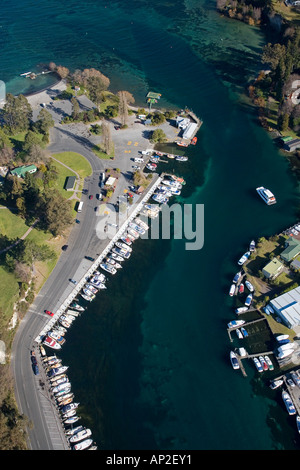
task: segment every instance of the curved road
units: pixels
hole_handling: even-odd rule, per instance
[[[83,196],[84,206],[82,213],[77,216],[82,223],[74,225],[68,241],[68,250],[62,253],[53,271],[40,291],[31,307],[20,324],[14,339],[12,351],[12,369],[15,380],[15,391],[20,413],[28,417],[31,423],[29,430],[29,447],[34,450],[52,450],[67,449],[68,446],[60,425],[59,416],[54,407],[48,392],[48,384],[43,375],[43,368],[39,367],[41,375],[35,376],[31,367],[30,352],[33,348],[35,339],[50,319],[43,311],[47,309],[55,312],[58,307],[71,291],[73,286],[67,279],[71,278],[80,279],[89,268],[92,263],[83,257],[87,255],[95,257],[97,250],[101,250],[104,241],[97,238],[95,228],[96,221],[95,214],[96,199],[89,200],[87,196]],[[90,194],[96,194],[99,190],[99,174],[104,169],[102,161],[98,158],[79,140],[74,139],[72,135],[66,136],[58,127],[54,129],[55,135],[55,144],[48,148],[52,153],[68,150],[76,152],[86,157],[92,167],[93,175],[85,180],[85,187]]]

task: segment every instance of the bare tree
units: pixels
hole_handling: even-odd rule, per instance
[[[122,126],[126,125],[128,120],[128,104],[130,103],[134,103],[134,98],[132,94],[127,91],[120,91],[118,92],[119,102],[119,115],[121,122]]]
[[[108,155],[110,154],[112,150],[112,146],[111,131],[110,124],[106,122],[105,121],[102,125],[102,137],[103,147],[103,151]]]

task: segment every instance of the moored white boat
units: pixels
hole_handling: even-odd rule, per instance
[[[263,372],[263,368],[260,362],[256,356],[255,358],[254,356],[253,361],[259,373],[260,371],[260,373]]]
[[[287,392],[283,390],[282,393],[282,398],[283,400],[289,415],[293,415],[296,414],[296,410],[294,405],[290,396]]]
[[[92,439],[86,439],[83,441],[78,443],[73,446],[73,450],[82,450],[86,449],[92,445],[93,441]]]
[[[235,284],[232,284],[229,291],[229,295],[232,296],[235,294],[236,287]]]
[[[244,324],[246,322],[243,320],[234,320],[232,321],[227,324],[228,328],[233,328],[238,327]]]
[[[261,365],[265,371],[268,370],[268,366],[263,356],[259,356],[259,358],[258,358],[261,364]]]
[[[296,424],[298,432],[299,434],[300,432],[300,416],[298,415],[297,414],[296,420]]]
[[[270,387],[271,389],[275,389],[281,386],[284,382],[282,379],[278,379],[276,380],[272,380],[270,383]]]
[[[245,283],[245,285],[250,292],[252,293],[254,292],[254,288],[252,284],[251,285],[250,281],[246,280]]]
[[[80,294],[83,299],[87,301],[91,301],[90,302],[95,298],[95,296],[94,294],[91,296],[84,294],[80,293],[82,294]]]
[[[267,356],[264,356],[264,358],[268,366],[269,370],[274,370],[274,366],[269,356],[265,355]]]
[[[238,263],[239,265],[243,265],[248,259],[249,258],[251,253],[250,252],[249,250],[248,252],[247,252],[239,259]]]
[[[267,205],[271,205],[276,203],[277,202],[275,197],[273,193],[270,190],[263,187],[260,187],[256,188],[256,190],[259,195]]]
[[[44,345],[49,347],[53,349],[61,349],[61,345],[55,340],[47,335],[43,342]]]
[[[92,433],[90,429],[82,428],[84,429],[82,429],[76,433],[71,437],[69,439],[70,443],[76,443],[82,440],[90,437]]]
[[[65,419],[64,420],[64,424],[73,424],[79,420],[81,418],[76,415],[69,418]]]
[[[234,277],[232,282],[235,284],[238,283],[238,282],[240,279],[242,275],[242,272],[240,271],[237,273],[236,273]]]
[[[250,243],[249,249],[251,253],[252,252],[255,251],[255,247],[256,245],[254,240],[253,239]]]
[[[239,314],[244,313],[248,311],[248,307],[240,307],[236,309],[235,312],[235,313]]]
[[[101,262],[100,267],[103,269],[113,275],[117,272],[116,267],[115,269],[112,265],[104,263],[102,263]]]
[[[247,297],[244,305],[247,307],[249,307],[251,304],[253,299],[253,295],[251,294],[250,293]]]
[[[233,369],[238,369],[240,368],[236,354],[232,351],[230,353],[230,359]]]
[[[79,303],[74,302],[72,303],[71,303],[70,307],[75,309],[79,311],[83,311],[86,309],[78,304]]]
[[[240,340],[241,338],[242,340],[243,336],[239,328],[238,328],[235,330],[237,335]]]

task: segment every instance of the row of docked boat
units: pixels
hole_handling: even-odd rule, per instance
[[[74,450],[96,450],[97,448],[93,442],[91,430],[81,425],[74,428],[73,425],[81,419],[77,414],[79,403],[74,401],[74,394],[71,389],[71,384],[66,374],[68,366],[63,366],[60,359],[55,355],[47,356],[43,346],[41,346],[42,362],[50,384],[50,389],[51,393],[54,398],[57,409],[58,408],[65,431],[66,436],[73,451]]]
[[[256,368],[259,373],[269,370],[274,370],[274,366],[269,356],[267,355],[260,355],[257,357],[253,357],[253,361]]]
[[[153,200],[161,204],[166,204],[169,202],[169,198],[173,196],[177,196],[181,195],[182,183],[178,178],[171,175],[168,175],[162,180],[162,184],[157,187],[152,197]]]
[[[160,158],[161,157],[165,157],[171,159],[176,159],[174,160],[179,161],[183,162],[188,161],[188,157],[174,154],[169,153],[165,153],[157,151],[155,151],[155,154],[150,157],[150,162],[154,163],[158,163]]]

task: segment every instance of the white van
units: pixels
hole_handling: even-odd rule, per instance
[[[134,158],[134,162],[143,163],[144,163],[144,162],[143,158]]]

